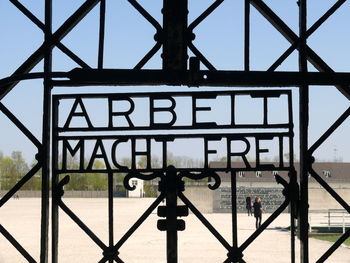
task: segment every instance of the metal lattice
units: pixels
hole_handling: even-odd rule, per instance
[[[59,230],[58,211],[62,210],[100,247],[102,255],[100,262],[124,262],[118,250],[158,206],[158,229],[167,233],[167,262],[177,262],[177,232],[185,229],[185,220],[178,220],[179,216],[187,217],[189,209],[211,233],[226,250],[228,258],[223,262],[244,262],[244,251],[290,204],[291,208],[291,262],[295,262],[295,219],[298,219],[301,248],[301,262],[309,262],[308,223],[308,173],[318,181],[346,211],[350,213],[350,207],[313,169],[314,153],[350,115],[349,107],[310,148],[308,140],[309,104],[309,85],[334,86],[349,100],[350,74],[334,72],[308,44],[307,40],[345,4],[347,0],[339,0],[312,25],[307,27],[307,0],[299,0],[299,32],[295,33],[263,0],[244,0],[244,46],[243,50],[244,70],[219,70],[195,44],[195,29],[228,0],[216,0],[192,22],[188,24],[188,0],[163,0],[161,24],[137,0],[126,0],[155,30],[154,45],[132,69],[104,68],[106,36],[105,36],[107,0],[87,0],[54,32],[52,22],[53,0],[45,0],[45,21],[43,22],[20,2],[16,0],[9,0],[17,9],[43,32],[44,40],[41,46],[30,55],[12,75],[0,80],[0,100],[4,99],[17,84],[30,79],[42,79],[44,83],[42,139],[38,140],[32,133],[1,101],[0,110],[37,148],[37,164],[9,191],[0,199],[0,208],[42,168],[42,197],[40,259],[34,259],[16,239],[0,224],[0,232],[23,256],[29,262],[48,262],[50,176],[52,179],[52,262],[58,262],[58,234]],[[281,160],[279,166],[266,166],[258,160],[254,167],[249,166],[242,153],[232,153],[224,170],[210,167],[207,158],[202,168],[181,168],[168,166],[166,159],[167,143],[175,138],[197,138],[204,141],[206,157],[213,152],[208,147],[208,141],[226,138],[228,147],[231,141],[240,140],[250,147],[245,137],[251,137],[257,141],[274,137],[288,142],[289,158],[287,165]],[[283,186],[284,202],[243,244],[237,245],[237,212],[235,191],[236,187],[236,173],[243,170],[252,171],[274,170],[288,173],[287,180],[276,173],[276,181]],[[98,172],[108,175],[109,225],[109,243],[105,245],[63,201],[64,185],[69,184],[69,176],[60,178],[60,174]],[[196,99],[208,100],[220,96],[228,96],[233,102],[235,97],[243,94],[264,100],[263,124],[236,124],[233,117],[229,124],[203,123],[196,121],[196,114],[192,114],[192,123],[184,125],[176,125],[176,116],[174,112],[177,97],[189,97],[192,102],[192,112],[208,111],[208,109],[197,105]],[[214,191],[221,183],[217,171],[231,172],[233,243],[228,242],[185,195],[185,178],[196,179],[213,178],[215,183],[208,186]],[[127,173],[124,182],[125,188],[131,190],[130,180],[135,177],[144,180],[159,179],[159,196],[119,241],[114,242],[113,229],[113,173]],[[251,71],[250,37],[251,7],[258,11],[291,45],[266,71]],[[92,67],[65,45],[62,40],[95,8],[99,8],[99,25],[97,67]],[[197,92],[110,93],[106,94],[73,94],[53,95],[52,90],[57,87],[116,86],[157,86],[161,85],[199,87]],[[92,163],[97,157],[107,161],[104,140],[114,140],[114,147],[128,139],[133,146],[139,138],[146,142],[146,149],[143,153],[132,147],[132,167],[124,167],[114,160],[113,165],[101,170],[94,170]],[[109,107],[110,116],[125,118],[127,126],[116,128],[111,120],[104,126],[95,126],[91,121],[83,102],[88,99],[105,99]],[[294,140],[291,90],[279,88],[299,87],[300,171],[294,170]],[[268,121],[267,100],[283,95],[288,97],[288,123],[272,124]],[[133,98],[145,98],[151,107],[148,125],[140,126],[134,124],[129,116],[134,106]],[[81,158],[79,168],[73,170],[66,167],[64,156],[79,153],[82,157],[86,153],[85,142],[93,140],[94,144],[90,163],[86,165]],[[69,71],[53,72],[53,51],[56,47],[79,66]],[[162,143],[163,162],[161,167],[155,168],[151,165],[150,139]],[[299,71],[291,72],[276,71],[279,65],[289,57],[297,49],[299,56]],[[75,101],[65,123],[60,122],[59,103],[68,99]],[[350,235],[349,229],[316,262],[324,262]],[[145,65],[161,50],[162,66],[158,69],[144,69]],[[111,105],[112,101],[123,101],[129,104],[129,110],[114,112]],[[169,112],[172,119],[165,123],[157,122],[153,116],[160,112]],[[246,165],[245,169],[232,167],[230,158],[235,156],[241,157]],[[76,117],[82,117],[85,121],[85,127],[72,127],[69,122]],[[136,156],[147,156],[147,166],[140,168],[136,165]],[[264,129],[264,132],[236,133],[229,130],[242,129]],[[43,72],[31,73],[32,69],[42,61],[44,65]],[[158,100],[167,100],[171,106],[159,107],[154,103]],[[229,87],[225,92],[207,91],[211,87]],[[126,131],[137,131],[138,135],[119,135]],[[309,72],[308,63],[312,64],[319,72]],[[205,130],[201,133],[181,133],[181,130],[194,131]],[[236,87],[251,87],[257,90],[237,90]],[[269,129],[284,129],[284,132],[269,132]],[[166,199],[166,206],[160,206],[162,199]],[[75,147],[70,145],[70,141],[78,141]],[[177,204],[178,197],[183,203],[182,207]],[[62,165],[59,165],[59,156],[63,156]],[[141,131],[153,131],[153,135]],[[156,131],[168,131],[162,135]],[[298,171],[300,185],[296,181]],[[280,152],[284,151],[282,142]]]

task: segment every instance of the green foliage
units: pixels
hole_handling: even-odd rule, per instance
[[[13,151],[15,152],[12,152],[11,157],[7,156],[4,157],[2,153],[0,155],[0,185],[1,189],[8,190],[14,186],[29,170],[29,167],[25,161],[23,157],[21,152],[17,151]],[[38,184],[35,182],[31,182],[35,185]],[[29,187],[27,184],[25,187]]]
[[[157,197],[158,193],[158,185],[154,184],[146,183],[144,185],[144,189],[145,197]]]
[[[108,179],[106,174],[94,173],[91,173],[87,174],[70,174],[69,173],[70,179],[69,183],[65,186],[65,190],[86,191],[86,190],[95,191],[102,191],[107,190],[108,184]],[[61,179],[67,175],[61,175],[60,178]]]
[[[33,161],[29,166],[24,159],[22,153],[19,151],[12,152],[11,156],[4,156],[0,150],[0,190],[10,190],[21,178],[27,174],[29,170],[37,164],[37,161]],[[83,174],[75,173],[70,174],[70,182],[65,187],[66,190],[87,190],[91,191],[98,190],[107,190],[108,186],[108,175],[104,173],[96,173]],[[176,167],[203,167],[203,161],[184,156],[176,156],[169,152],[168,155],[168,165],[173,165]],[[23,190],[41,190],[41,169],[20,189]],[[158,187],[157,182],[145,182],[144,186],[144,190],[146,197],[156,197],[158,193]],[[67,156],[67,169],[78,169],[80,165],[79,160],[76,156]],[[154,155],[151,158],[151,168],[162,168],[162,159]],[[113,176],[113,185],[117,184],[121,185],[126,174],[122,173],[115,173]],[[105,170],[105,164],[101,160],[95,159],[93,166],[95,170]],[[137,161],[138,168],[146,168],[147,164],[147,156],[142,156]],[[121,165],[131,168],[131,162],[130,158],[122,158]],[[186,178],[185,181],[192,184],[192,180]],[[66,175],[60,175],[61,179]],[[59,163],[59,167],[63,166]]]
[[[312,237],[316,239],[327,241],[334,243],[335,242],[339,239],[341,235],[340,234],[337,234],[333,235],[313,235]],[[343,244],[349,246],[350,246],[350,238],[348,238],[348,240],[347,238]]]

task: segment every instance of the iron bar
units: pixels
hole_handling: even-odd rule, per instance
[[[108,173],[108,222],[109,243],[109,248],[113,248],[114,244],[114,207],[113,202],[114,204],[113,195],[113,173]],[[113,263],[113,260],[111,259],[110,258],[109,263]]]
[[[58,48],[65,54],[80,66],[83,68],[87,68],[87,69],[91,68],[90,66],[74,53],[64,45],[60,42],[57,40],[53,39],[54,43],[56,46]]]
[[[126,168],[122,169],[116,168],[112,168],[107,170],[83,169],[79,169],[75,170],[71,169],[63,169],[58,172],[63,173],[76,173],[76,174],[97,172],[106,174],[109,172],[117,173],[134,171],[132,172],[160,172],[165,170],[163,168],[141,169],[130,169]],[[243,171],[247,172],[250,171],[254,171],[258,170],[254,167],[247,168],[245,167],[230,167],[229,169],[225,167],[223,168],[209,168],[205,171],[226,172],[227,172],[227,170],[237,171],[235,172]],[[272,171],[270,170],[277,171],[287,171],[291,168],[289,167],[272,167],[268,166],[268,167],[261,166],[260,168],[259,166],[259,171]],[[202,172],[204,168],[178,168],[176,169],[180,172]]]
[[[16,0],[10,0],[10,2],[14,4],[20,11],[36,25],[45,33],[45,24],[43,23],[35,16],[24,6],[18,1]],[[88,65],[74,53],[58,40],[54,39],[52,39],[57,47],[58,48],[65,54],[68,56],[79,65],[84,68],[90,68],[90,66]]]
[[[283,62],[284,61],[289,57],[297,47],[299,43],[300,42],[294,42],[277,60],[269,67],[267,71],[270,72],[272,72],[276,70]]]
[[[181,72],[187,70],[187,57],[188,59],[187,50],[187,25],[188,5],[187,0],[163,0],[163,7],[162,11],[163,15],[163,52],[162,56],[163,60],[163,70],[172,72],[175,71],[179,71]]]
[[[290,200],[286,198],[286,199],[277,210],[272,213],[269,218],[265,220],[257,230],[244,242],[240,245],[239,249],[243,252],[259,235],[276,219],[288,206],[290,202]]]
[[[340,0],[334,4],[322,17],[318,20],[307,30],[306,35],[307,38],[313,34],[333,13],[347,0]],[[269,71],[273,71],[291,54],[294,50],[298,48],[299,42],[300,41],[296,41],[280,56],[268,70]]]
[[[106,251],[108,248],[89,228],[88,226],[84,224],[82,220],[77,216],[74,213],[62,200],[58,200],[58,204],[61,209],[81,228],[94,242],[97,245],[104,251]]]
[[[81,5],[76,12],[65,21],[62,25],[50,38],[49,42],[45,42],[11,75],[13,76],[18,75],[22,75],[30,72],[44,57],[46,51],[48,47],[53,47],[54,43],[52,39],[61,40],[90,12],[99,2],[101,0],[86,0],[86,2]],[[19,81],[16,81],[1,87],[0,92],[0,100],[17,85]]]
[[[104,54],[104,47],[105,33],[105,29],[106,11],[106,0],[101,0],[100,3],[100,12],[99,31],[99,35],[98,62],[98,69],[102,69],[103,68]]]
[[[188,42],[188,47],[194,54],[208,69],[208,70],[212,71],[216,71],[216,69],[202,53],[196,48],[192,42],[190,42],[189,44]]]
[[[295,222],[298,217],[299,193],[298,189],[294,189],[295,192],[289,193],[291,194],[290,207],[290,223],[291,243],[291,263],[295,263],[295,242],[296,230],[296,226]],[[298,185],[297,177],[297,173],[295,169],[294,168],[289,171],[290,184],[293,185]],[[294,153],[292,151],[291,155],[292,157]]]
[[[0,233],[11,243],[24,258],[30,263],[35,263],[38,261],[35,261],[33,257],[24,249],[10,233],[0,224]]]
[[[17,7],[17,9],[18,9],[29,19],[43,31],[45,31],[45,27],[44,23],[43,23],[31,12],[21,3],[17,0],[9,0],[13,5]]]
[[[161,33],[162,32],[162,28],[161,26],[156,19],[153,18],[140,4],[135,0],[128,0],[128,1],[143,17],[156,29],[157,33]]]
[[[340,197],[338,193],[323,180],[311,167],[310,171],[311,176],[330,194],[346,211],[350,214],[350,206],[345,200]]]
[[[314,151],[318,149],[318,147],[322,145],[333,133],[349,116],[350,114],[350,106],[331,126],[310,148],[309,150],[309,154],[311,155],[315,152]]]
[[[52,104],[52,163],[52,193],[58,189],[59,176],[58,169],[58,158],[59,154],[58,145],[58,139],[57,141],[58,134],[57,130],[59,113],[58,111],[59,103],[58,101],[53,99]],[[51,249],[52,249],[51,253],[52,263],[58,263],[58,256],[59,222],[59,210],[58,203],[60,197],[52,194],[51,211],[51,239],[52,237],[51,245]]]
[[[134,224],[123,236],[115,245],[114,248],[117,250],[123,245],[138,228],[148,217],[154,210],[162,201],[165,197],[165,195],[161,193],[157,198],[151,205],[141,216]]]
[[[306,33],[308,37],[314,33],[323,23],[341,7],[347,0],[338,0],[323,16],[319,19],[308,29]]]
[[[245,0],[244,5],[245,3],[244,10],[244,70],[246,71],[250,71],[250,0]]]
[[[44,50],[44,72],[43,103],[42,136],[42,148],[39,152],[39,156],[38,160],[42,167],[42,172],[41,176],[42,178],[41,207],[41,223],[40,262],[44,263],[48,262],[49,219],[49,206],[50,184],[50,163],[51,150],[50,146],[51,136],[51,93],[52,87],[50,83],[51,79],[50,75],[52,71],[52,46],[46,46]],[[52,33],[52,0],[45,0],[45,27],[44,36],[45,42],[50,41]]]
[[[257,0],[250,0],[252,5],[280,32],[292,45],[299,40],[299,37],[279,18],[263,1]],[[306,55],[309,62],[318,70],[322,72],[334,72],[312,49],[306,46]],[[350,100],[350,94],[349,85],[345,85],[334,83],[336,84],[329,84],[336,86],[340,91],[345,96]],[[305,37],[307,37],[307,31],[305,31]],[[308,85],[313,85],[312,83]]]
[[[0,101],[0,111],[4,113],[19,130],[36,146],[38,150],[40,150],[42,146],[41,144],[35,136],[27,129],[25,125],[21,124],[23,123],[19,121],[15,115],[13,115]]]
[[[124,139],[126,138],[135,140],[136,139],[144,139],[149,140],[155,138],[160,140],[160,141],[170,137],[167,136],[173,136],[175,135],[162,134],[160,135],[104,135],[85,135],[80,137],[72,136],[59,136],[58,139],[60,140],[64,139],[69,140],[73,140],[82,139],[86,140],[107,139]],[[243,133],[239,134],[225,133],[221,133],[219,134],[176,134],[176,138],[203,138],[217,139],[219,135],[219,137],[237,138],[248,137],[254,137],[255,133]],[[292,133],[288,132],[283,133],[267,133],[261,134],[262,138],[271,137],[274,135],[285,137],[289,137]],[[72,131],[76,131],[75,129]],[[177,168],[180,169],[182,168]],[[214,168],[217,169],[219,168]]]
[[[308,206],[309,208],[308,199],[308,171],[311,166],[311,158],[308,154],[308,136],[309,114],[309,89],[308,85],[301,85],[299,90],[300,102],[299,112],[300,132],[300,204],[299,224],[300,238],[300,261],[303,263],[309,263],[309,246],[308,233],[309,229],[308,214]],[[300,36],[299,47],[299,68],[300,72],[308,72],[307,63],[307,40],[306,36],[307,24],[307,0],[299,0],[299,32]]]
[[[166,216],[166,227],[167,225],[166,233],[167,263],[178,263],[178,252],[177,217],[176,211],[177,205],[177,198],[179,191],[176,186],[177,184],[177,171],[173,166],[167,169],[165,178],[166,184],[166,189],[165,193],[166,197],[166,207],[167,211]]]
[[[238,247],[238,231],[237,212],[237,177],[236,179],[237,174],[235,171],[231,171],[230,173],[231,177],[231,209],[232,229],[232,245],[233,249],[237,249]]]
[[[21,187],[37,173],[41,167],[41,163],[37,163],[28,173],[17,182],[15,186],[14,186],[1,198],[0,203],[0,207],[2,207]]]
[[[188,27],[189,32],[192,32],[195,27],[196,27],[202,22],[213,12],[225,1],[223,0],[217,0],[212,4],[198,17],[191,23]]]
[[[231,251],[231,247],[230,245],[222,236],[210,223],[200,212],[181,191],[180,193],[179,191],[178,196],[188,207],[193,213],[202,223],[213,235],[227,250],[227,251]]]
[[[346,239],[350,237],[350,229],[348,229],[332,246],[315,262],[317,263],[321,263],[326,262],[326,261],[329,257],[330,256],[335,252],[337,248],[339,248],[341,244],[343,244]]]
[[[162,44],[158,41],[150,51],[144,56],[134,68],[134,70],[138,70],[142,69],[142,68],[158,51],[162,46]]]
[[[203,86],[214,87],[218,86],[227,87],[297,87],[303,85],[316,85],[320,86],[339,85],[350,85],[350,73],[318,72],[276,72],[254,71],[244,72],[246,71],[229,71],[203,70],[193,73],[189,71],[181,72],[177,71],[167,72],[160,70],[121,70],[107,69],[103,70],[93,69],[80,69],[76,68],[68,72],[66,76],[71,80],[67,81],[55,80],[51,83],[55,86],[89,86],[102,85],[115,86],[138,85],[172,85]]]
[[[0,87],[6,85],[13,84],[11,83],[18,82],[24,80],[40,79],[44,78],[44,77],[46,73],[42,72],[38,72],[34,73],[27,73],[19,75],[12,75],[12,76],[1,79],[0,80]],[[50,77],[55,78],[68,78],[68,74],[65,72],[53,72],[49,74]]]

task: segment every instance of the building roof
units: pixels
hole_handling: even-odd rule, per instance
[[[313,170],[324,180],[329,183],[337,183],[346,182],[350,183],[350,163],[334,162],[315,162],[312,166]],[[275,182],[274,173],[278,172],[270,169],[270,171],[251,171],[237,172],[237,182]],[[209,166],[212,168],[222,168],[227,166],[227,162],[219,162],[210,162]],[[218,172],[220,177],[223,182],[231,182],[230,173],[222,172]],[[279,175],[286,179],[288,176],[288,171],[278,171]],[[245,165],[242,161],[241,163],[234,163],[234,167],[245,167]],[[295,163],[294,166],[297,172],[298,173],[300,167],[299,163]],[[316,180],[311,176],[309,176],[309,182],[316,182]],[[278,167],[278,164],[272,162],[272,164]]]

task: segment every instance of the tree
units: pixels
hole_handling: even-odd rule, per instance
[[[7,190],[14,186],[20,179],[22,177],[29,171],[29,168],[23,157],[21,152],[19,151],[16,151],[12,152],[11,157],[4,157],[2,153],[1,152],[0,161],[0,167],[1,185],[2,189],[7,189]]]

